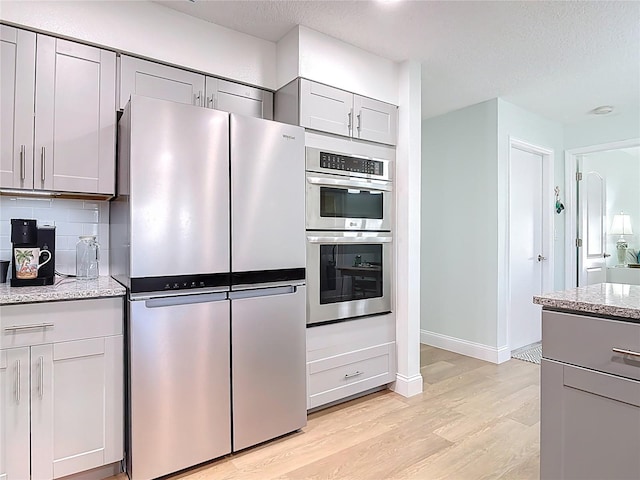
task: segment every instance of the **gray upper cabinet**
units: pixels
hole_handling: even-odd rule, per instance
[[[273,119],[273,93],[268,91],[212,77],[206,77],[206,107],[212,108],[232,113],[271,120]]]
[[[1,47],[0,54],[0,101],[1,105],[0,134],[0,187],[33,189],[33,141],[34,127],[33,116],[34,108],[35,74],[36,34],[3,25],[0,28]]]
[[[112,195],[114,191],[116,114],[115,109],[115,53],[2,25],[2,149],[0,187],[8,188],[46,190],[62,192]]]
[[[300,78],[278,90],[275,99],[275,120],[296,124],[310,129],[364,140],[393,145],[397,144],[397,107],[393,105],[302,78]]]
[[[352,128],[353,102],[353,94],[349,92],[307,80],[300,79],[300,126],[312,129],[350,137]]]
[[[175,102],[200,106],[204,106],[205,80],[204,75],[149,61],[123,55],[120,58],[120,81],[119,108],[124,109],[132,94],[141,95]]]
[[[255,87],[251,87],[186,70],[128,56],[122,55],[120,59],[120,81],[119,108],[123,109],[132,94],[141,95],[191,105],[216,109],[232,113],[267,119],[273,119],[273,93]]]
[[[396,144],[397,128],[397,107],[393,105],[358,95],[354,95],[354,108],[355,120],[353,128],[353,137],[364,140],[369,140],[387,144]]]
[[[115,186],[115,147],[116,125],[115,92],[116,65],[115,53],[97,48],[38,34],[37,39],[34,188],[58,191],[105,194],[113,194]]]

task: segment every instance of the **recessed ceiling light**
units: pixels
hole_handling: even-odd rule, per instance
[[[593,109],[590,113],[597,115],[606,115],[614,111],[614,107],[609,105],[603,105],[605,106],[600,106]]]

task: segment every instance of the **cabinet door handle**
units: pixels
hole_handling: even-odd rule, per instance
[[[16,360],[15,367],[15,396],[16,404],[20,404],[20,389],[21,385],[20,376],[20,360]]]
[[[43,356],[40,356],[38,360],[39,374],[39,384],[38,391],[40,399],[44,398],[43,397],[44,385],[44,360]]]
[[[540,262],[547,259],[547,258],[540,254],[537,257],[537,261]]]
[[[5,332],[13,332],[25,330],[38,329],[43,329],[51,327],[55,327],[53,323],[43,323],[41,324],[36,324],[20,326],[9,326],[4,328]]]
[[[352,125],[351,119],[352,117],[352,111],[349,111],[348,116],[348,130],[349,134],[351,133]]]
[[[612,351],[619,354],[632,356],[640,358],[640,352],[637,352],[629,350],[617,348],[612,348]]]
[[[203,106],[202,95],[202,91],[198,91],[198,93],[195,97],[195,103],[194,101],[195,106]]]
[[[21,145],[20,150],[20,176],[21,180],[25,180],[25,145]]]
[[[46,152],[45,147],[43,146],[41,150],[41,179],[44,183],[46,176],[45,166]]]
[[[345,379],[355,377],[363,374],[365,372],[357,371],[356,372],[348,374],[345,374],[344,377]]]
[[[360,136],[361,126],[361,113],[358,113],[357,118],[357,126],[358,136]]]

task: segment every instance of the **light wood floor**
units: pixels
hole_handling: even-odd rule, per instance
[[[421,360],[424,390],[421,395],[405,398],[390,391],[379,392],[309,415],[307,426],[300,432],[170,477],[171,480],[199,480],[340,479],[363,480],[409,479],[424,480],[446,479],[451,480],[499,479],[535,480],[539,479],[539,365],[513,359],[500,365],[496,365],[435,348],[421,345]],[[112,478],[122,480],[127,477],[123,474]]]

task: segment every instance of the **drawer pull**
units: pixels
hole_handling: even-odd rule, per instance
[[[612,348],[612,351],[619,354],[632,356],[639,357],[640,359],[640,352],[637,352],[629,350],[617,348]]]
[[[344,377],[345,379],[355,377],[363,374],[365,372],[357,371],[356,372],[348,374],[345,374]]]
[[[5,327],[5,332],[13,332],[25,330],[40,329],[45,329],[50,327],[54,327],[54,323],[43,323],[41,324],[37,324],[21,326],[13,326]]]

